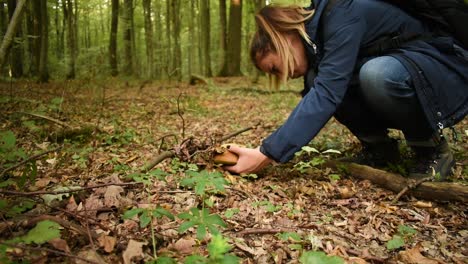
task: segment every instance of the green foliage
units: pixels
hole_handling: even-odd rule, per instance
[[[293,241],[297,242],[302,241],[302,239],[301,235],[295,232],[284,232],[282,233],[278,233],[276,236],[280,239],[284,241]]]
[[[37,225],[26,234],[26,235],[9,240],[8,243],[18,243],[22,242],[28,244],[34,243],[38,245],[44,244],[52,239],[56,238],[60,238],[60,230],[61,226],[55,222],[47,220],[45,220],[35,224]]]
[[[405,246],[406,242],[410,241],[412,238],[417,232],[416,230],[408,226],[404,225],[399,225],[398,228],[397,234],[393,235],[392,239],[387,242],[387,249],[390,250],[394,250],[402,247]]]
[[[236,264],[240,262],[240,259],[237,257],[228,253],[231,249],[231,247],[226,239],[218,234],[213,236],[211,242],[207,245],[209,255],[206,257],[198,255],[193,255],[186,257],[184,263],[187,264]]]
[[[337,256],[327,256],[324,252],[316,251],[305,251],[301,256],[299,260],[301,262],[299,263],[308,264],[341,264],[345,263],[343,259]]]
[[[137,208],[131,209],[125,212],[122,217],[124,219],[131,219],[135,217],[135,216],[139,216],[140,226],[142,228],[144,228],[150,224],[153,218],[161,218],[165,216],[170,219],[173,220],[175,219],[173,215],[168,211],[161,207],[160,207],[153,209],[141,208]]]
[[[187,162],[183,162],[179,160],[181,159],[175,158],[171,160],[171,169],[173,173],[179,172],[194,171],[198,171],[198,167],[196,164],[192,164]]]
[[[150,185],[152,184],[154,179],[161,180],[165,180],[165,177],[169,174],[158,168],[156,169],[146,173],[132,173],[127,176],[127,178],[129,178],[135,181],[136,182],[140,182],[145,184],[146,185]]]
[[[27,156],[22,148],[17,148],[17,142],[16,137],[12,131],[2,131],[0,134],[0,167],[7,168],[13,166],[18,163],[22,160],[27,158]],[[0,187],[5,187],[11,185],[18,185],[21,189],[28,180],[33,181],[37,174],[37,167],[35,161],[31,161],[23,166],[21,177],[17,177],[13,180],[8,178],[5,180],[0,181]]]
[[[185,220],[187,220],[179,226],[178,231],[180,233],[185,233],[188,229],[193,227],[197,227],[197,239],[202,240],[205,238],[207,229],[213,234],[218,234],[219,232],[217,226],[226,227],[226,225],[222,219],[218,214],[210,214],[209,210],[205,208],[201,209],[196,208],[192,208],[187,212],[185,212],[178,215],[178,218]]]
[[[229,210],[228,208],[224,214],[225,217],[229,219],[233,217],[236,214],[240,212],[241,211],[237,208],[230,208]]]
[[[265,200],[264,201],[254,202],[253,205],[255,207],[260,206],[264,207],[267,212],[271,212],[271,213],[279,211],[284,207],[280,205],[275,205],[269,201]]]
[[[224,178],[220,172],[211,172],[204,170],[200,172],[190,171],[186,173],[188,177],[183,179],[180,183],[181,186],[189,187],[194,189],[196,194],[203,196],[208,192],[215,193],[223,192],[225,190],[223,186],[229,184]]]
[[[0,212],[3,214],[8,218],[14,217],[31,209],[34,207],[36,203],[28,199],[19,199],[14,201],[0,200]]]

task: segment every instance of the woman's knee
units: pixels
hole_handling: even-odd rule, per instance
[[[394,97],[411,97],[415,95],[415,92],[412,86],[410,74],[406,69],[403,64],[393,57],[387,56],[381,56],[370,60],[361,67],[359,74],[360,85],[363,93],[368,96],[373,97],[385,97],[389,96]]]

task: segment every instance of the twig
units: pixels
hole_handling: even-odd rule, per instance
[[[225,186],[225,190],[226,189],[230,190],[235,191],[244,195],[244,198],[251,198],[251,195],[245,191],[240,189],[228,186]]]
[[[90,186],[82,187],[74,189],[57,191],[46,191],[24,192],[10,191],[0,190],[1,195],[2,194],[12,195],[25,196],[33,196],[47,194],[54,194],[52,195],[68,193],[77,192],[85,190],[98,188],[110,186],[131,186],[143,184],[144,183],[138,182],[131,182],[129,183],[109,183]]]
[[[177,99],[177,113],[180,118],[181,118],[182,122],[182,138],[185,138],[185,121],[182,114],[181,115],[180,108],[180,99],[183,94],[184,93],[180,93]]]
[[[45,115],[38,114],[27,112],[16,112],[18,113],[26,115],[28,115],[39,118],[44,119],[57,124],[63,127],[66,127],[70,129],[73,129],[73,127],[63,122]]]
[[[2,171],[1,175],[0,173],[0,178],[4,176],[6,173],[19,167],[31,161],[36,160],[45,155],[49,153],[54,152],[62,148],[62,146],[60,146],[53,149],[49,150],[43,152],[32,156]]]
[[[282,228],[274,229],[256,228],[252,228],[250,229],[246,229],[237,233],[239,235],[261,234],[274,234],[284,232],[290,232],[294,229],[290,228]]]
[[[96,262],[91,260],[90,260],[77,256],[61,251],[51,249],[47,248],[35,247],[26,246],[15,244],[8,243],[4,242],[0,242],[0,244],[2,244],[10,247],[19,248],[25,250],[44,251],[55,254],[67,257],[74,259],[76,259],[92,264],[100,264]]]
[[[64,219],[60,218],[56,216],[46,215],[42,215],[37,217],[36,217],[28,221],[28,225],[37,223],[38,222],[45,220],[49,220],[55,222],[59,224],[65,228],[73,230],[86,237],[87,235],[91,236],[96,239],[97,239],[97,234],[93,233],[89,233],[80,226],[76,224],[70,222]]]
[[[404,194],[410,190],[415,188],[424,182],[434,179],[434,176],[432,176],[428,177],[422,178],[416,181],[413,181],[400,191],[397,195],[392,201],[393,204],[397,202]]]
[[[157,156],[152,160],[147,163],[142,170],[142,172],[147,172],[153,168],[155,166],[161,162],[168,158],[171,158],[175,156],[175,151],[171,150],[169,150],[163,152]]]
[[[236,136],[240,134],[253,129],[259,125],[261,123],[258,123],[252,126],[248,127],[247,127],[238,131],[232,133],[222,137],[222,138],[219,139],[219,142],[222,142],[226,140]]]

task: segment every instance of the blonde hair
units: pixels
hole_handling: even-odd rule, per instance
[[[273,52],[277,53],[282,62],[283,68],[281,70],[282,76],[270,76],[270,82],[272,82],[275,89],[278,89],[281,83],[286,83],[288,76],[294,72],[295,59],[293,55],[291,41],[285,36],[289,34],[297,34],[309,44],[311,44],[311,41],[305,30],[304,22],[311,18],[314,14],[314,10],[306,10],[300,6],[294,5],[288,6],[273,4],[264,7],[257,13],[255,17],[257,28],[256,32],[253,37],[250,48],[250,57],[255,66],[259,69],[258,62],[266,56],[269,52]]]

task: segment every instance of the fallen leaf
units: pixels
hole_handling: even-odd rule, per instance
[[[55,249],[68,253],[70,253],[71,252],[69,247],[66,241],[60,238],[55,238],[48,241],[48,243],[52,245]]]
[[[187,238],[189,239],[180,238],[173,246],[173,248],[177,250],[180,254],[184,255],[188,255],[192,253],[193,251],[193,247],[196,243],[194,239],[192,238]]]
[[[74,198],[73,194],[68,201],[66,208],[67,211],[73,212],[77,210],[78,208],[78,206],[75,199]]]
[[[51,181],[51,178],[45,177],[44,178],[40,178],[36,180],[35,185],[35,187],[42,188],[46,187]]]
[[[117,241],[115,237],[104,235],[103,235],[98,238],[99,246],[103,248],[105,252],[110,253],[113,251]]]
[[[137,257],[142,257],[143,255],[143,251],[142,247],[147,244],[146,242],[142,242],[136,241],[131,239],[128,244],[127,248],[126,249],[123,253],[122,257],[123,257],[124,264],[128,264],[132,263],[131,260],[132,258]]]
[[[424,256],[420,253],[421,248],[420,250],[421,245],[419,244],[414,247],[414,248],[407,250],[399,252],[398,256],[400,261],[404,263],[411,264],[437,264],[440,263],[436,260],[428,258]]]
[[[85,261],[78,259],[76,259],[76,264],[87,264],[91,262],[93,263],[100,264],[107,264],[107,263],[96,251],[91,249],[87,249],[87,250],[80,251],[77,255],[79,257],[87,260],[89,261]]]
[[[350,257],[347,262],[347,263],[352,264],[364,264],[368,263],[367,261],[361,258],[355,257]]]
[[[124,189],[120,186],[109,186],[106,191],[104,195],[104,205],[108,207],[120,207],[120,203],[121,197],[120,193],[124,192]]]
[[[423,208],[431,208],[433,206],[431,202],[428,202],[418,201],[414,203],[415,208],[416,207]]]

